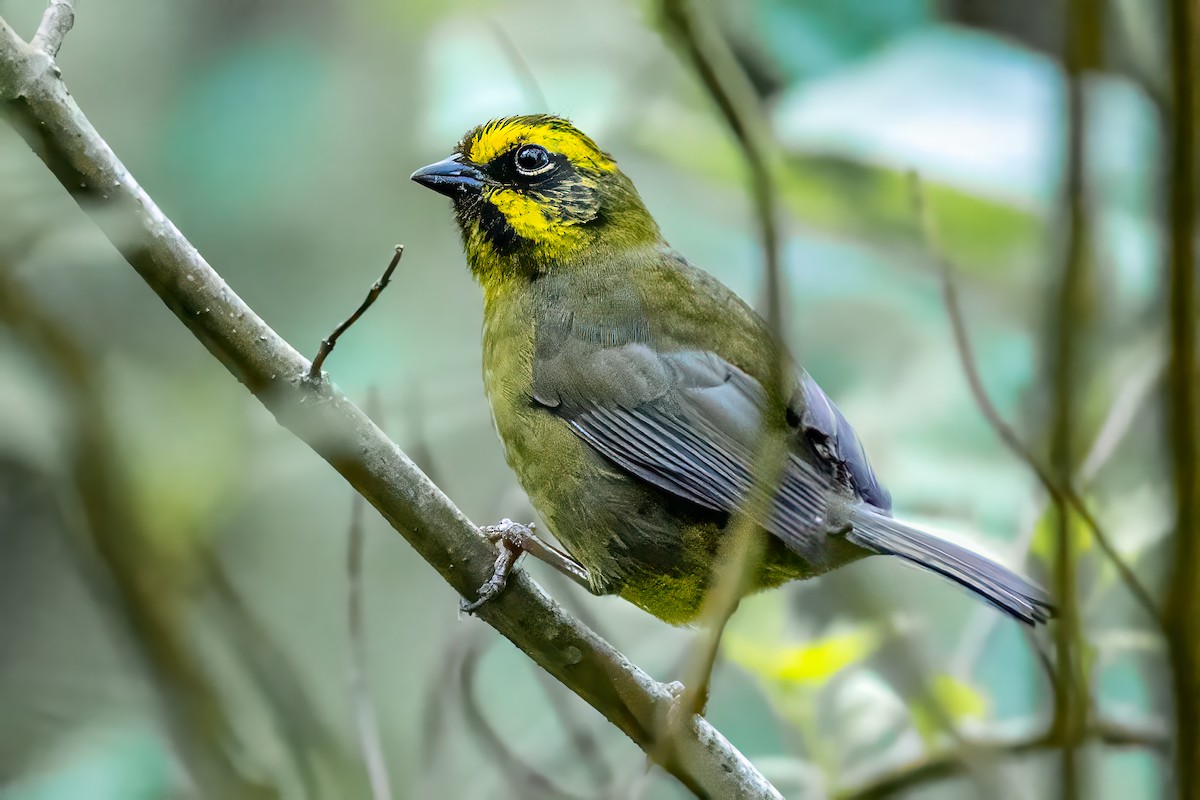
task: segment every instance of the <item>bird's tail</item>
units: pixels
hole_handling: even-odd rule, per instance
[[[939,574],[967,588],[995,607],[1031,626],[1048,621],[1055,613],[1047,593],[1039,587],[990,559],[894,519],[866,506],[860,506],[852,512],[852,531],[847,534],[848,540],[875,553],[894,555]]]

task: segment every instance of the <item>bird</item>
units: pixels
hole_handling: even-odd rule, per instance
[[[500,546],[494,574],[467,609],[474,609],[501,591],[518,555],[525,552],[544,560],[597,595],[616,594],[673,626],[697,622],[725,557],[723,543],[744,513],[764,544],[745,586],[745,594],[820,575],[871,555],[892,555],[956,582],[1001,611],[1030,626],[1047,622],[1055,612],[1045,590],[986,557],[893,517],[891,500],[847,419],[807,372],[787,359],[781,386],[779,347],[766,322],[732,290],[672,249],[631,181],[608,153],[564,117],[540,114],[498,118],[468,130],[449,157],[414,171],[411,180],[450,198],[469,269],[483,290],[482,362],[484,387],[507,461],[532,504],[564,550],[542,540],[532,527],[506,521],[484,529]],[[769,486],[756,475],[756,456],[769,443],[779,452],[777,478]]]

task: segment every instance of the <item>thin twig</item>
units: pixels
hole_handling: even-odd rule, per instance
[[[178,319],[279,421],[334,467],[461,596],[472,596],[493,569],[496,551],[478,534],[478,528],[331,382],[306,380],[310,363],[265,323],[211,267],[143,189],[80,110],[60,78],[0,18],[0,114],[9,119],[59,181]],[[586,701],[653,758],[663,751],[658,736],[662,710],[675,704],[672,693],[555,604],[524,573],[516,573],[503,594],[476,614]],[[773,786],[708,721],[691,716],[673,731],[672,758],[661,765],[693,793],[720,798],[780,798]]]
[[[1162,378],[1166,363],[1161,357],[1153,356],[1122,383],[1079,469],[1080,496],[1086,494],[1091,484],[1106,465],[1130,430],[1140,411],[1153,393],[1154,387]],[[974,621],[966,626],[967,633],[954,656],[955,671],[961,674],[969,674],[992,630],[1001,618],[982,606],[976,614]],[[1030,515],[1036,522],[1028,524],[1013,546],[1013,552],[1025,553],[1035,534],[1037,522],[1045,513],[1050,497],[1047,491],[1047,497],[1036,505]],[[1161,619],[1156,618],[1154,622],[1159,631],[1163,630]],[[1038,650],[1039,659],[1045,660],[1045,656]]]
[[[540,111],[549,112],[550,108],[547,98],[533,70],[505,28],[496,19],[492,18],[488,20],[496,39],[513,69],[527,101],[532,104]]]
[[[38,29],[30,44],[33,49],[43,52],[52,58],[56,57],[66,36],[74,25],[74,16],[73,0],[49,0],[49,4],[43,15]]]
[[[1115,452],[1138,417],[1147,400],[1155,393],[1155,388],[1162,379],[1167,362],[1159,351],[1147,356],[1141,364],[1124,376],[1116,396],[1110,405],[1106,416],[1093,440],[1093,444],[1081,462],[1079,469],[1079,481],[1085,494],[1089,484],[1093,481]]]
[[[391,800],[392,793],[368,676],[363,616],[362,589],[362,567],[364,543],[364,524],[365,500],[356,492],[352,497],[351,518],[347,538],[347,579],[348,583],[347,620],[350,645],[350,679],[355,725],[373,796],[377,800]],[[370,388],[365,409],[369,417],[380,425],[379,412],[380,405],[377,387]],[[397,257],[390,266],[389,273],[402,251],[398,247]],[[382,282],[386,284],[387,272]]]
[[[340,337],[373,305],[390,281],[392,274],[400,261],[404,251],[404,245],[399,244],[395,246],[394,254],[379,280],[375,282],[362,303],[353,314],[336,327],[330,335],[323,340],[308,372],[308,379],[312,381],[319,381],[321,374],[321,368],[326,358],[331,353]]]
[[[276,797],[275,790],[245,777],[229,754],[234,732],[218,692],[203,669],[195,646],[183,633],[186,600],[179,594],[179,585],[155,558],[150,534],[142,527],[139,514],[130,506],[129,489],[121,481],[122,470],[96,370],[89,352],[50,317],[0,267],[0,320],[37,347],[65,386],[70,418],[68,435],[73,447],[71,477],[84,513],[88,550],[106,577],[103,586],[126,629],[161,704],[167,727],[190,776],[206,795],[244,799]]]
[[[1065,245],[1056,278],[1054,303],[1049,307],[1045,359],[1046,379],[1051,388],[1050,473],[1057,485],[1071,488],[1078,461],[1078,415],[1083,356],[1090,325],[1088,302],[1092,241],[1087,162],[1089,153],[1086,73],[1099,65],[1104,9],[1099,0],[1072,0],[1067,6],[1067,31],[1064,60],[1067,73],[1066,167],[1062,211]],[[1054,631],[1057,679],[1055,684],[1053,730],[1059,745],[1059,792],[1063,800],[1076,800],[1087,794],[1080,753],[1090,709],[1077,583],[1078,554],[1072,505],[1061,495],[1054,497],[1055,545],[1053,572],[1059,619]]]
[[[613,770],[603,758],[598,739],[585,720],[580,718],[568,703],[569,699],[560,686],[549,677],[543,670],[534,668],[533,672],[536,680],[541,687],[577,755],[591,774],[596,789],[601,794],[611,786],[614,780]]]
[[[962,761],[952,752],[922,756],[906,765],[888,769],[882,776],[836,794],[837,800],[880,800],[928,783],[953,777],[962,773]],[[1170,741],[1165,731],[1159,727],[1147,726],[1139,727],[1122,723],[1100,721],[1085,733],[1084,738],[1097,741],[1114,748],[1132,748],[1148,750],[1165,757],[1170,750]],[[979,752],[990,758],[1017,758],[1040,751],[1059,747],[1061,742],[1049,734],[1017,739],[988,741],[976,740],[972,744]]]
[[[662,15],[667,31],[677,40],[734,137],[748,167],[752,201],[763,251],[764,313],[774,352],[766,387],[768,402],[753,472],[755,484],[746,503],[726,530],[721,552],[715,564],[702,615],[706,625],[691,659],[694,668],[685,676],[685,689],[681,701],[683,707],[699,714],[705,704],[723,630],[746,591],[765,547],[764,534],[756,520],[768,518],[773,490],[782,479],[786,456],[779,433],[789,392],[785,385],[790,367],[785,340],[783,311],[785,292],[779,258],[778,200],[772,177],[772,150],[752,85],[717,27],[689,0],[662,0]]]
[[[308,800],[320,797],[319,769],[323,755],[338,752],[341,748],[306,694],[291,657],[249,605],[220,562],[211,551],[204,550],[196,558],[196,566],[208,591],[208,598],[223,633],[229,637],[228,650],[243,668],[268,707],[275,730],[288,751]]]
[[[921,179],[915,171],[909,173],[912,202],[927,250],[937,264],[944,305],[950,321],[956,351],[973,398],[985,419],[1005,446],[1031,470],[1053,502],[1064,505],[1069,504],[1091,530],[1098,546],[1114,566],[1123,583],[1154,624],[1161,623],[1157,606],[1130,566],[1124,559],[1083,499],[1072,486],[1060,484],[1001,414],[991,399],[983,382],[967,328],[954,276],[954,267],[940,246],[935,221],[926,200]]]
[[[1168,185],[1166,202],[1169,228],[1164,287],[1165,312],[1168,319],[1168,375],[1165,408],[1175,496],[1175,539],[1164,618],[1168,631],[1168,649],[1171,668],[1176,739],[1174,789],[1179,800],[1193,800],[1200,796],[1200,575],[1200,390],[1197,386],[1197,357],[1196,342],[1200,303],[1197,299],[1197,155],[1196,38],[1200,31],[1200,13],[1194,0],[1168,0],[1166,6],[1170,61],[1171,114],[1169,121],[1163,177]]]
[[[477,696],[475,684],[475,673],[483,655],[483,646],[477,641],[470,644],[460,664],[459,675],[459,693],[467,719],[468,729],[476,738],[487,755],[493,759],[515,787],[519,789],[518,796],[528,796],[529,791],[535,791],[538,795],[565,800],[577,800],[579,796],[562,788],[547,776],[526,762],[509,747],[487,718]]]

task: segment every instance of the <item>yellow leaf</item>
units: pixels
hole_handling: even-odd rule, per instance
[[[939,673],[932,678],[929,687],[933,700],[924,699],[912,705],[911,713],[914,726],[925,742],[931,742],[942,728],[941,721],[944,715],[949,717],[951,721],[956,722],[966,719],[981,719],[987,716],[989,709],[988,698],[972,686],[944,673]]]
[[[739,637],[728,637],[724,646],[728,657],[748,671],[768,681],[785,684],[821,685],[844,669],[869,657],[880,645],[882,636],[875,626],[860,626],[855,628],[804,643],[779,646],[771,646]]]

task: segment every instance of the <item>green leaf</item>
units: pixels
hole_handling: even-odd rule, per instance
[[[1047,566],[1053,565],[1057,551],[1058,527],[1058,510],[1052,506],[1037,520],[1029,551]],[[1077,514],[1071,513],[1068,523],[1074,551],[1077,557],[1085,554],[1091,550],[1094,545],[1094,537],[1090,528]]]

